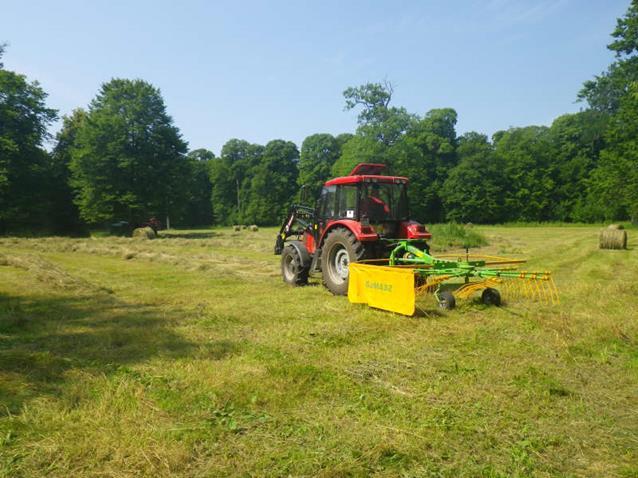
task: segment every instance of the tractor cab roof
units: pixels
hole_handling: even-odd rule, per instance
[[[387,167],[383,164],[373,163],[360,163],[355,166],[348,176],[346,176],[335,178],[326,182],[325,186],[353,184],[364,182],[400,183],[405,184],[409,183],[407,177],[395,176],[387,176],[379,174]]]

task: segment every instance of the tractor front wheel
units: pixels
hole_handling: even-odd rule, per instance
[[[297,249],[293,245],[288,245],[282,250],[281,263],[281,269],[284,282],[294,286],[302,286],[308,284],[309,267],[304,265],[301,257]]]
[[[348,291],[349,263],[355,262],[364,258],[365,250],[364,246],[359,242],[351,231],[343,228],[338,228],[328,233],[322,248],[321,261],[322,274],[324,284],[334,295],[346,295]]]

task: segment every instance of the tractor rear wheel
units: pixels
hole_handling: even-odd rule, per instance
[[[281,261],[281,269],[284,282],[294,286],[302,286],[308,284],[309,267],[304,265],[298,250],[293,245],[288,245],[282,250]]]
[[[343,228],[337,228],[328,233],[322,248],[321,261],[321,266],[324,285],[335,295],[346,295],[348,291],[349,263],[355,262],[364,258],[365,252],[365,248],[363,244],[357,240],[355,236],[350,230]]]

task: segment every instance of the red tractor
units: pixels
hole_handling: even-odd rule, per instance
[[[286,220],[282,226],[275,245],[275,255],[281,255],[282,280],[292,285],[299,286],[307,284],[310,273],[321,271],[324,285],[336,295],[346,295],[348,291],[348,269],[350,263],[366,259],[386,259],[398,239],[409,239],[423,250],[429,250],[426,240],[432,236],[423,225],[410,219],[407,192],[408,179],[404,177],[380,175],[386,165],[361,163],[354,168],[349,175],[327,181],[323,187],[315,208],[302,205],[293,205]]]

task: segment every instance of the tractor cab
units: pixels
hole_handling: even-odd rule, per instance
[[[382,164],[371,164],[363,163],[356,166],[348,176],[337,178],[326,182],[323,188],[317,204],[316,215],[321,230],[333,221],[346,220],[358,222],[364,232],[373,232],[382,237],[391,237],[395,235],[401,222],[409,220],[409,213],[407,193],[408,178],[393,176],[386,176],[379,174],[386,166]]]

